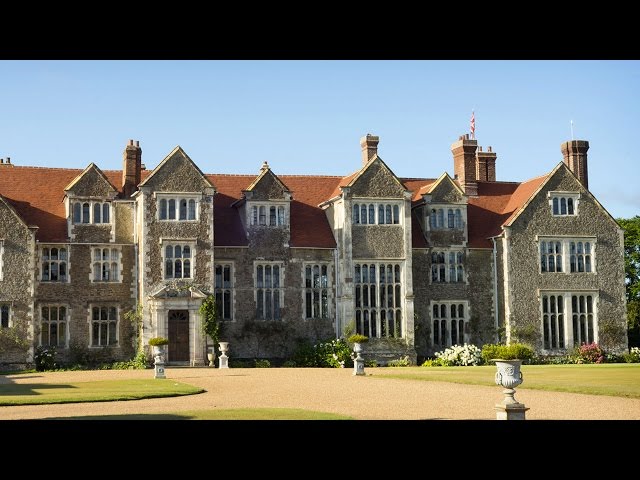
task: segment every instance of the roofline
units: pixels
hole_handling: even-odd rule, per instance
[[[511,215],[507,222],[503,223],[500,227],[508,227],[512,226],[513,222],[520,216],[532,201],[535,197],[543,188],[549,181],[551,177],[564,163],[560,162],[552,171],[546,174],[546,179],[542,182],[535,191],[531,194],[527,200],[516,212],[517,213]],[[519,186],[523,184],[545,176],[545,175],[540,175],[542,176],[535,177],[529,180],[520,183]]]
[[[204,180],[208,186],[216,190],[216,188],[209,180],[196,164],[182,148],[180,145],[177,145],[150,173],[138,186],[144,186],[161,168],[175,153],[181,152],[187,160],[189,160],[194,167]]]
[[[32,228],[33,226],[27,224],[26,222],[20,215],[17,211],[7,200],[1,193],[0,195],[0,202],[2,202],[8,209],[24,226],[28,228]],[[36,226],[34,227],[38,228],[40,227]]]
[[[116,193],[120,191],[115,187],[108,179],[102,170],[92,161],[88,166],[69,183],[63,190],[65,192],[72,189],[72,188],[92,167],[96,169],[98,173],[112,188]]]

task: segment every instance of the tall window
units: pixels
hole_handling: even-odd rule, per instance
[[[43,305],[41,308],[41,323],[40,344],[48,346],[66,347],[67,323],[67,307],[60,305]]]
[[[42,247],[42,270],[41,281],[52,282],[67,282],[67,269],[68,255],[66,247]]]
[[[118,341],[117,329],[118,323],[118,311],[116,307],[110,306],[103,306],[99,307],[95,306],[92,309],[91,334],[91,346],[100,346],[117,345]]]
[[[540,268],[541,273],[555,272],[576,273],[592,273],[595,269],[595,265],[593,256],[595,247],[595,238],[575,238],[569,239],[565,238],[559,239],[545,238],[541,238],[539,242]]]
[[[353,215],[352,220],[353,224],[376,224],[383,225],[400,224],[400,208],[399,204],[383,203],[369,203],[365,204],[357,203],[353,203]]]
[[[170,243],[164,246],[164,265],[165,279],[173,279],[192,278],[192,258],[193,254],[191,245]]]
[[[110,223],[110,202],[92,201],[85,201],[81,202],[77,201],[72,203],[72,219],[74,224],[87,224],[92,223],[96,224],[105,223]]]
[[[184,220],[197,220],[197,211],[198,201],[196,198],[192,198],[180,196],[173,197],[163,194],[158,196],[158,219],[167,221]]]
[[[270,263],[261,263],[255,265],[255,283],[256,305],[256,318],[262,320],[281,320],[281,297],[283,293],[282,284],[282,268],[280,264]]]
[[[93,248],[93,282],[118,282],[120,279],[119,273],[120,255],[120,251],[116,248]]]
[[[443,252],[432,252],[431,257],[431,274],[432,282],[437,283],[449,282],[451,283],[464,282],[464,277],[463,254],[461,251],[447,251]]]
[[[8,328],[9,326],[9,320],[10,308],[8,304],[0,304],[0,328]]]
[[[574,216],[578,214],[578,205],[580,197],[580,192],[549,192],[548,194],[551,211],[553,216]]]
[[[225,320],[229,321],[233,319],[233,289],[232,264],[215,264],[215,297],[218,316],[221,320]]]
[[[541,298],[542,328],[543,346],[546,350],[564,349],[573,346],[578,346],[584,343],[592,343],[597,341],[596,293],[587,293],[556,292],[552,293],[542,293]]]
[[[356,263],[354,268],[356,332],[370,337],[379,338],[403,338],[402,325],[401,264],[367,263]]]
[[[468,310],[466,301],[447,301],[432,304],[432,339],[434,348],[444,348],[458,344],[464,344],[467,340],[467,326],[468,319],[466,315]]]
[[[313,264],[305,266],[305,317],[309,319],[314,318],[329,318],[329,309],[328,300],[329,296],[328,279],[328,264]]]
[[[251,225],[272,226],[285,226],[286,224],[285,206],[281,205],[253,205],[251,208]]]

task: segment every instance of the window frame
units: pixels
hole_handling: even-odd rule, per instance
[[[216,305],[218,317],[221,321],[228,322],[235,322],[235,267],[234,262],[230,261],[220,260],[214,263],[213,280],[214,293],[216,300]],[[224,292],[228,290],[229,297],[230,318],[224,318]],[[224,287],[224,270],[227,266],[229,269],[230,287]],[[219,266],[221,269],[222,287],[217,285],[217,270]],[[221,303],[223,308],[221,309],[218,300],[220,291],[222,292],[223,298]]]
[[[285,281],[285,269],[284,262],[280,261],[253,261],[253,292],[255,307],[255,319],[258,321],[285,321],[282,312],[284,305]],[[280,269],[278,274],[279,278],[278,287],[266,286],[264,284],[266,280],[266,267],[271,267],[271,276],[273,285],[273,267],[277,266]],[[265,315],[267,307],[266,303],[267,295],[270,295],[269,309],[273,315],[270,319]],[[263,268],[262,280],[263,286],[259,287],[259,267]],[[278,300],[278,306],[276,310],[275,303],[276,293]],[[263,295],[261,303],[259,301],[259,294]],[[280,313],[276,318],[276,311]],[[277,289],[277,292],[272,291]]]
[[[290,224],[290,213],[289,202],[283,201],[252,201],[247,203],[246,208],[246,215],[247,225],[251,227],[282,228],[287,228]]]
[[[577,274],[597,274],[597,258],[596,254],[597,242],[597,237],[591,236],[555,236],[537,235],[535,240],[537,255],[538,273],[542,275],[553,274],[566,274],[570,275]],[[559,254],[555,252],[549,252],[547,247],[547,253],[542,253],[543,241],[547,244],[552,243],[560,243],[561,247],[561,251]],[[576,271],[572,271],[572,256],[571,245],[576,243]],[[555,270],[549,271],[549,257],[551,254],[554,258],[553,262]],[[557,264],[557,257],[561,255],[561,271],[558,271]],[[583,271],[578,271],[579,265],[580,264],[578,255],[582,256]],[[543,270],[543,256],[546,256],[546,270]],[[578,253],[578,244],[583,244],[582,253]],[[586,253],[585,248],[588,243],[590,252]],[[587,264],[591,270],[587,272]]]
[[[107,303],[103,304],[99,303],[91,303],[89,306],[88,320],[89,326],[89,343],[88,348],[120,347],[120,343],[119,339],[120,321],[121,314],[120,310],[120,306],[112,303]],[[94,322],[98,322],[100,324],[106,324],[107,337],[109,338],[110,334],[109,324],[115,322],[115,337],[116,339],[114,343],[99,344],[94,344]],[[111,313],[111,309],[115,309],[116,320],[110,318],[94,320],[93,316],[94,312],[94,309],[98,309],[100,315],[102,313],[102,309],[107,309],[107,314]],[[98,330],[99,340],[102,334],[102,329],[100,326]]]
[[[12,302],[0,302],[0,329],[5,328],[10,328],[12,325]],[[6,311],[6,325],[3,325],[3,322],[5,314]]]
[[[467,284],[466,259],[465,250],[462,248],[439,248],[435,247],[431,249],[429,256],[430,266],[430,284],[438,285],[441,284]],[[438,265],[437,272],[438,279],[441,275],[444,266],[444,279],[434,280],[434,266]],[[444,262],[433,263],[433,258],[434,254],[438,256],[444,255]],[[455,275],[457,279],[461,275],[462,278],[454,281],[451,280],[451,269],[452,265],[455,269]],[[451,263],[451,255],[454,255],[454,263]]]
[[[435,350],[448,348],[454,345],[462,345],[468,342],[470,337],[469,326],[471,316],[469,302],[468,300],[431,300],[429,304],[430,334],[431,345]],[[452,305],[459,311],[461,305],[463,310],[463,315],[461,318],[457,312],[455,319],[457,331],[455,344],[452,339],[452,322],[454,319],[451,315]],[[436,343],[436,337],[435,322],[439,321],[438,340],[442,339],[442,321],[445,321],[445,329],[446,343]],[[439,309],[439,317],[434,317],[434,307]],[[460,325],[461,321],[463,325],[462,339],[460,339]],[[443,311],[446,313],[445,318],[441,315]]]
[[[62,303],[57,303],[41,303],[38,310],[40,325],[39,339],[38,340],[40,346],[53,346],[57,348],[67,349],[69,345],[69,329],[70,313],[68,304]],[[52,323],[56,323],[58,332],[56,333],[59,337],[59,324],[62,323],[65,325],[64,330],[64,342],[61,344],[52,345],[49,343],[43,343],[43,339],[44,329],[43,324],[45,323],[44,316],[44,309],[47,308],[49,317],[46,322],[49,326],[48,336],[50,339],[51,333],[50,329]],[[58,313],[57,320],[53,322],[50,317],[52,308],[56,308]],[[59,313],[61,308],[65,309],[64,317],[61,321]]]
[[[43,244],[38,244],[38,281],[45,283],[70,283],[70,269],[71,251],[70,244]],[[66,276],[65,280],[51,280],[51,262],[57,262],[58,277],[59,275],[61,261],[65,263]],[[44,259],[44,249],[48,249],[50,257],[50,251],[55,248],[58,249],[58,257],[60,257],[60,250],[63,249],[66,251],[66,260],[56,259]],[[49,279],[45,280],[43,272],[46,261],[49,263]]]
[[[403,215],[404,201],[393,199],[393,200],[357,198],[353,199],[350,213],[352,225],[365,226],[375,225],[382,226],[403,226]],[[387,221],[389,214],[391,221]],[[366,217],[366,222],[361,221]],[[373,216],[373,223],[371,220]]]
[[[112,225],[112,221],[113,217],[112,213],[113,203],[111,200],[104,199],[74,198],[70,200],[70,219],[72,225]],[[105,206],[109,217],[108,221],[103,221],[104,218]],[[99,213],[100,221],[96,221],[96,207],[99,207]],[[85,216],[84,206],[86,205],[88,209]]]
[[[425,210],[425,223],[429,231],[464,231],[466,224],[466,205],[460,204],[428,204]]]
[[[200,205],[202,202],[202,194],[193,192],[155,192],[154,195],[156,202],[156,208],[155,219],[159,222],[200,222]],[[165,214],[166,218],[162,218],[162,201],[165,205]],[[180,218],[182,214],[182,203],[185,202],[184,208],[185,218]],[[194,202],[193,208],[194,218],[191,218],[191,202]],[[169,217],[172,210],[174,218]],[[171,204],[173,201],[173,207]]]
[[[0,238],[0,281],[3,281],[4,263],[4,239]]]
[[[303,262],[301,271],[302,279],[302,316],[303,320],[315,321],[316,320],[329,320],[333,318],[332,311],[332,305],[333,299],[331,294],[333,287],[333,280],[331,266],[331,261],[317,261],[313,262],[309,261]],[[314,273],[314,267],[318,267],[321,287],[313,287]],[[326,316],[322,316],[322,305],[323,291],[326,291]],[[314,315],[315,293],[318,293],[318,307],[320,311],[320,316]],[[307,287],[307,268],[311,268],[311,286]],[[322,286],[322,269],[326,267],[326,285]],[[308,315],[309,306],[311,309],[311,316]],[[311,301],[307,301],[310,295]]]
[[[91,246],[90,251],[90,262],[91,268],[90,277],[91,283],[122,283],[123,272],[122,255],[122,250],[120,246],[115,246],[112,244],[108,244],[100,245],[96,244]],[[98,262],[100,265],[100,272],[104,273],[103,267],[106,262],[109,266],[108,273],[108,279],[105,281],[102,274],[100,279],[96,280],[96,276],[97,272],[95,268]],[[113,261],[112,255],[115,250],[117,253],[117,261],[115,262],[117,265],[117,280],[111,280]],[[101,250],[101,259],[96,261],[95,257],[95,250]],[[105,261],[103,256],[104,250],[109,250],[109,258]]]
[[[191,280],[195,279],[196,258],[196,252],[197,241],[194,239],[165,239],[161,238],[160,245],[161,243],[162,275],[163,281],[186,280]],[[188,277],[183,274],[179,277],[175,277],[175,268],[177,260],[181,260],[181,272],[184,273],[184,263],[188,258],[189,262],[190,275]],[[167,266],[166,262],[168,258],[166,255],[166,250],[170,245],[173,250],[171,259],[173,260],[171,276],[167,276]],[[184,247],[189,247],[190,251],[190,256],[187,258],[184,257]],[[176,247],[181,247],[181,255],[179,258],[175,256],[175,251]]]
[[[581,192],[569,191],[549,191],[547,194],[548,201],[552,217],[573,217],[579,215],[579,205],[581,197]],[[562,200],[565,200],[566,207],[566,213],[562,213]],[[568,213],[569,209],[569,199],[573,205],[573,213]]]
[[[586,343],[599,343],[599,290],[558,290],[540,289],[538,293],[539,322],[542,347],[542,352],[549,354],[564,353],[573,348],[581,345],[585,340],[581,338],[580,323],[574,326],[574,319],[577,315],[577,321],[581,321],[580,315],[585,315],[584,322],[586,337]],[[559,295],[563,297],[562,316],[562,330],[564,334],[563,347],[554,347],[549,334],[550,343],[545,342],[545,336],[546,332],[552,333],[551,323],[548,331],[546,327],[545,315],[551,315],[558,312],[550,312],[549,306],[546,313],[544,307],[544,298],[555,297],[557,302]],[[586,311],[574,311],[573,304],[573,297],[577,298],[579,308],[580,297],[584,297],[584,306]],[[577,326],[579,338],[577,341],[575,331]],[[591,297],[591,303],[590,308],[587,297]],[[555,333],[560,329],[556,325]],[[588,321],[591,315],[591,322]]]

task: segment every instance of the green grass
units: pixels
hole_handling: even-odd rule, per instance
[[[58,383],[13,383],[0,385],[0,406],[52,404],[82,402],[101,402],[123,400],[135,400],[149,398],[169,397],[196,394],[205,391],[201,388],[176,382],[170,379],[150,379],[119,380]]]
[[[635,398],[640,398],[640,364],[593,364],[591,365],[522,365],[524,383],[517,388],[557,391]],[[444,382],[496,386],[493,379],[497,368],[492,365],[475,367],[413,367],[386,369],[376,369],[374,377],[396,378],[400,379]]]
[[[55,418],[53,419],[76,420],[352,420],[353,418],[347,416],[324,412],[311,411],[299,409],[277,408],[253,408],[251,409],[231,409],[187,411],[168,413],[111,415]]]

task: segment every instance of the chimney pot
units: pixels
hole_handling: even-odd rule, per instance
[[[570,140],[561,144],[561,151],[563,155],[563,161],[568,168],[570,169],[583,185],[588,190],[588,178],[587,155],[589,147],[589,142],[585,140]]]
[[[3,164],[4,162],[4,158],[0,158],[0,164]]]
[[[10,161],[10,157],[7,157],[6,159],[6,163],[8,164],[12,163]]]
[[[360,139],[360,143],[362,151],[362,160],[364,166],[373,158],[377,155],[377,148],[379,141],[379,137],[368,133],[366,136]]]
[[[492,152],[492,146],[488,146],[488,152]]]
[[[133,141],[134,143],[133,139],[129,139],[129,145],[132,146],[134,145]]]
[[[136,143],[136,147],[139,147],[140,145],[140,143],[137,139]]]
[[[482,152],[482,146],[478,146],[478,151],[481,152]]]

